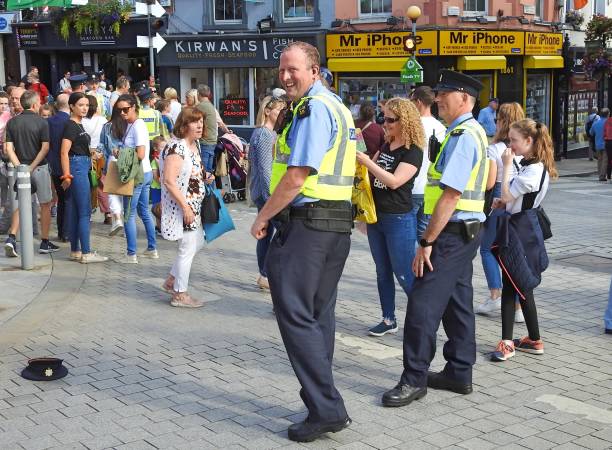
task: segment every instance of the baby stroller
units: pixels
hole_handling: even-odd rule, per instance
[[[223,193],[223,199],[225,203],[235,202],[237,199],[241,201],[246,199],[247,154],[248,148],[248,143],[234,134],[228,133],[219,137],[215,151],[216,157],[216,164],[215,175],[217,179],[217,184],[221,189]]]

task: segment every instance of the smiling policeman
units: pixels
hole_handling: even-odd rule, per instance
[[[349,110],[342,104],[341,99],[325,88],[320,82],[320,56],[315,46],[302,42],[294,42],[286,47],[280,58],[279,78],[293,106],[280,126],[271,178],[271,196],[256,218],[251,230],[253,236],[259,240],[266,235],[268,223],[273,218],[278,224],[277,231],[268,251],[266,265],[272,298],[281,335],[295,373],[302,387],[300,395],[308,411],[307,420],[289,427],[289,439],[300,442],[312,441],[325,433],[339,431],[351,424],[340,393],[335,388],[332,374],[337,286],[349,253],[352,222],[351,198],[356,158],[356,143],[354,123]]]

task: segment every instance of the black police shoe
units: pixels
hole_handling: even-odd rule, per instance
[[[461,394],[469,394],[473,392],[472,384],[466,384],[452,379],[446,376],[440,372],[440,373],[429,371],[428,376],[427,384],[430,388],[442,390],[446,390]]]
[[[293,441],[300,442],[309,442],[313,441],[324,434],[330,432],[338,432],[349,426],[353,422],[348,416],[340,421],[330,422],[311,422],[308,418],[302,422],[290,426],[288,430],[288,438]]]
[[[390,407],[396,407],[405,406],[416,400],[423,398],[427,393],[427,387],[418,387],[400,383],[397,386],[383,394],[382,401],[383,406]]]

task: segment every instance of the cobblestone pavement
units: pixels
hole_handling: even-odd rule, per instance
[[[354,423],[349,429],[303,446],[287,440],[286,426],[304,418],[305,412],[298,395],[298,385],[285,354],[271,308],[270,296],[255,287],[255,243],[247,233],[255,213],[241,204],[230,205],[238,230],[205,248],[196,258],[190,283],[194,294],[207,301],[205,307],[195,310],[170,308],[168,295],[158,289],[175,254],[175,243],[160,242],[160,260],[144,260],[137,266],[112,263],[84,266],[68,262],[66,249],[54,257],[53,274],[44,292],[25,310],[0,328],[0,449],[87,448],[160,449],[217,448],[243,449],[285,448],[400,449],[459,448],[612,449],[612,337],[604,335],[602,321],[612,269],[611,187],[587,178],[565,178],[556,183],[546,203],[555,235],[548,244],[552,262],[536,295],[546,353],[540,356],[521,354],[503,364],[490,363],[486,357],[501,335],[500,317],[477,317],[478,358],[474,375],[475,391],[467,396],[431,390],[424,399],[404,408],[385,409],[380,406],[380,394],[395,384],[401,372],[401,334],[376,338],[366,337],[366,329],[380,319],[373,264],[365,236],[355,232],[351,254],[339,289],[335,378]],[[18,376],[28,357],[53,355],[64,358],[71,374],[59,381],[33,383]],[[124,249],[125,240],[107,237],[104,225],[95,225],[93,241],[96,251],[118,257]],[[487,293],[479,259],[475,260],[475,302],[483,301]],[[405,300],[398,290],[399,317],[403,317]],[[434,370],[444,365],[440,350],[433,364]],[[517,325],[517,336],[526,331],[523,325]],[[440,329],[439,344],[445,339]]]

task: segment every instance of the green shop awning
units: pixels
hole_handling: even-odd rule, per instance
[[[7,10],[17,10],[38,7],[52,6],[55,7],[69,7],[87,4],[87,0],[8,0],[7,6]]]

